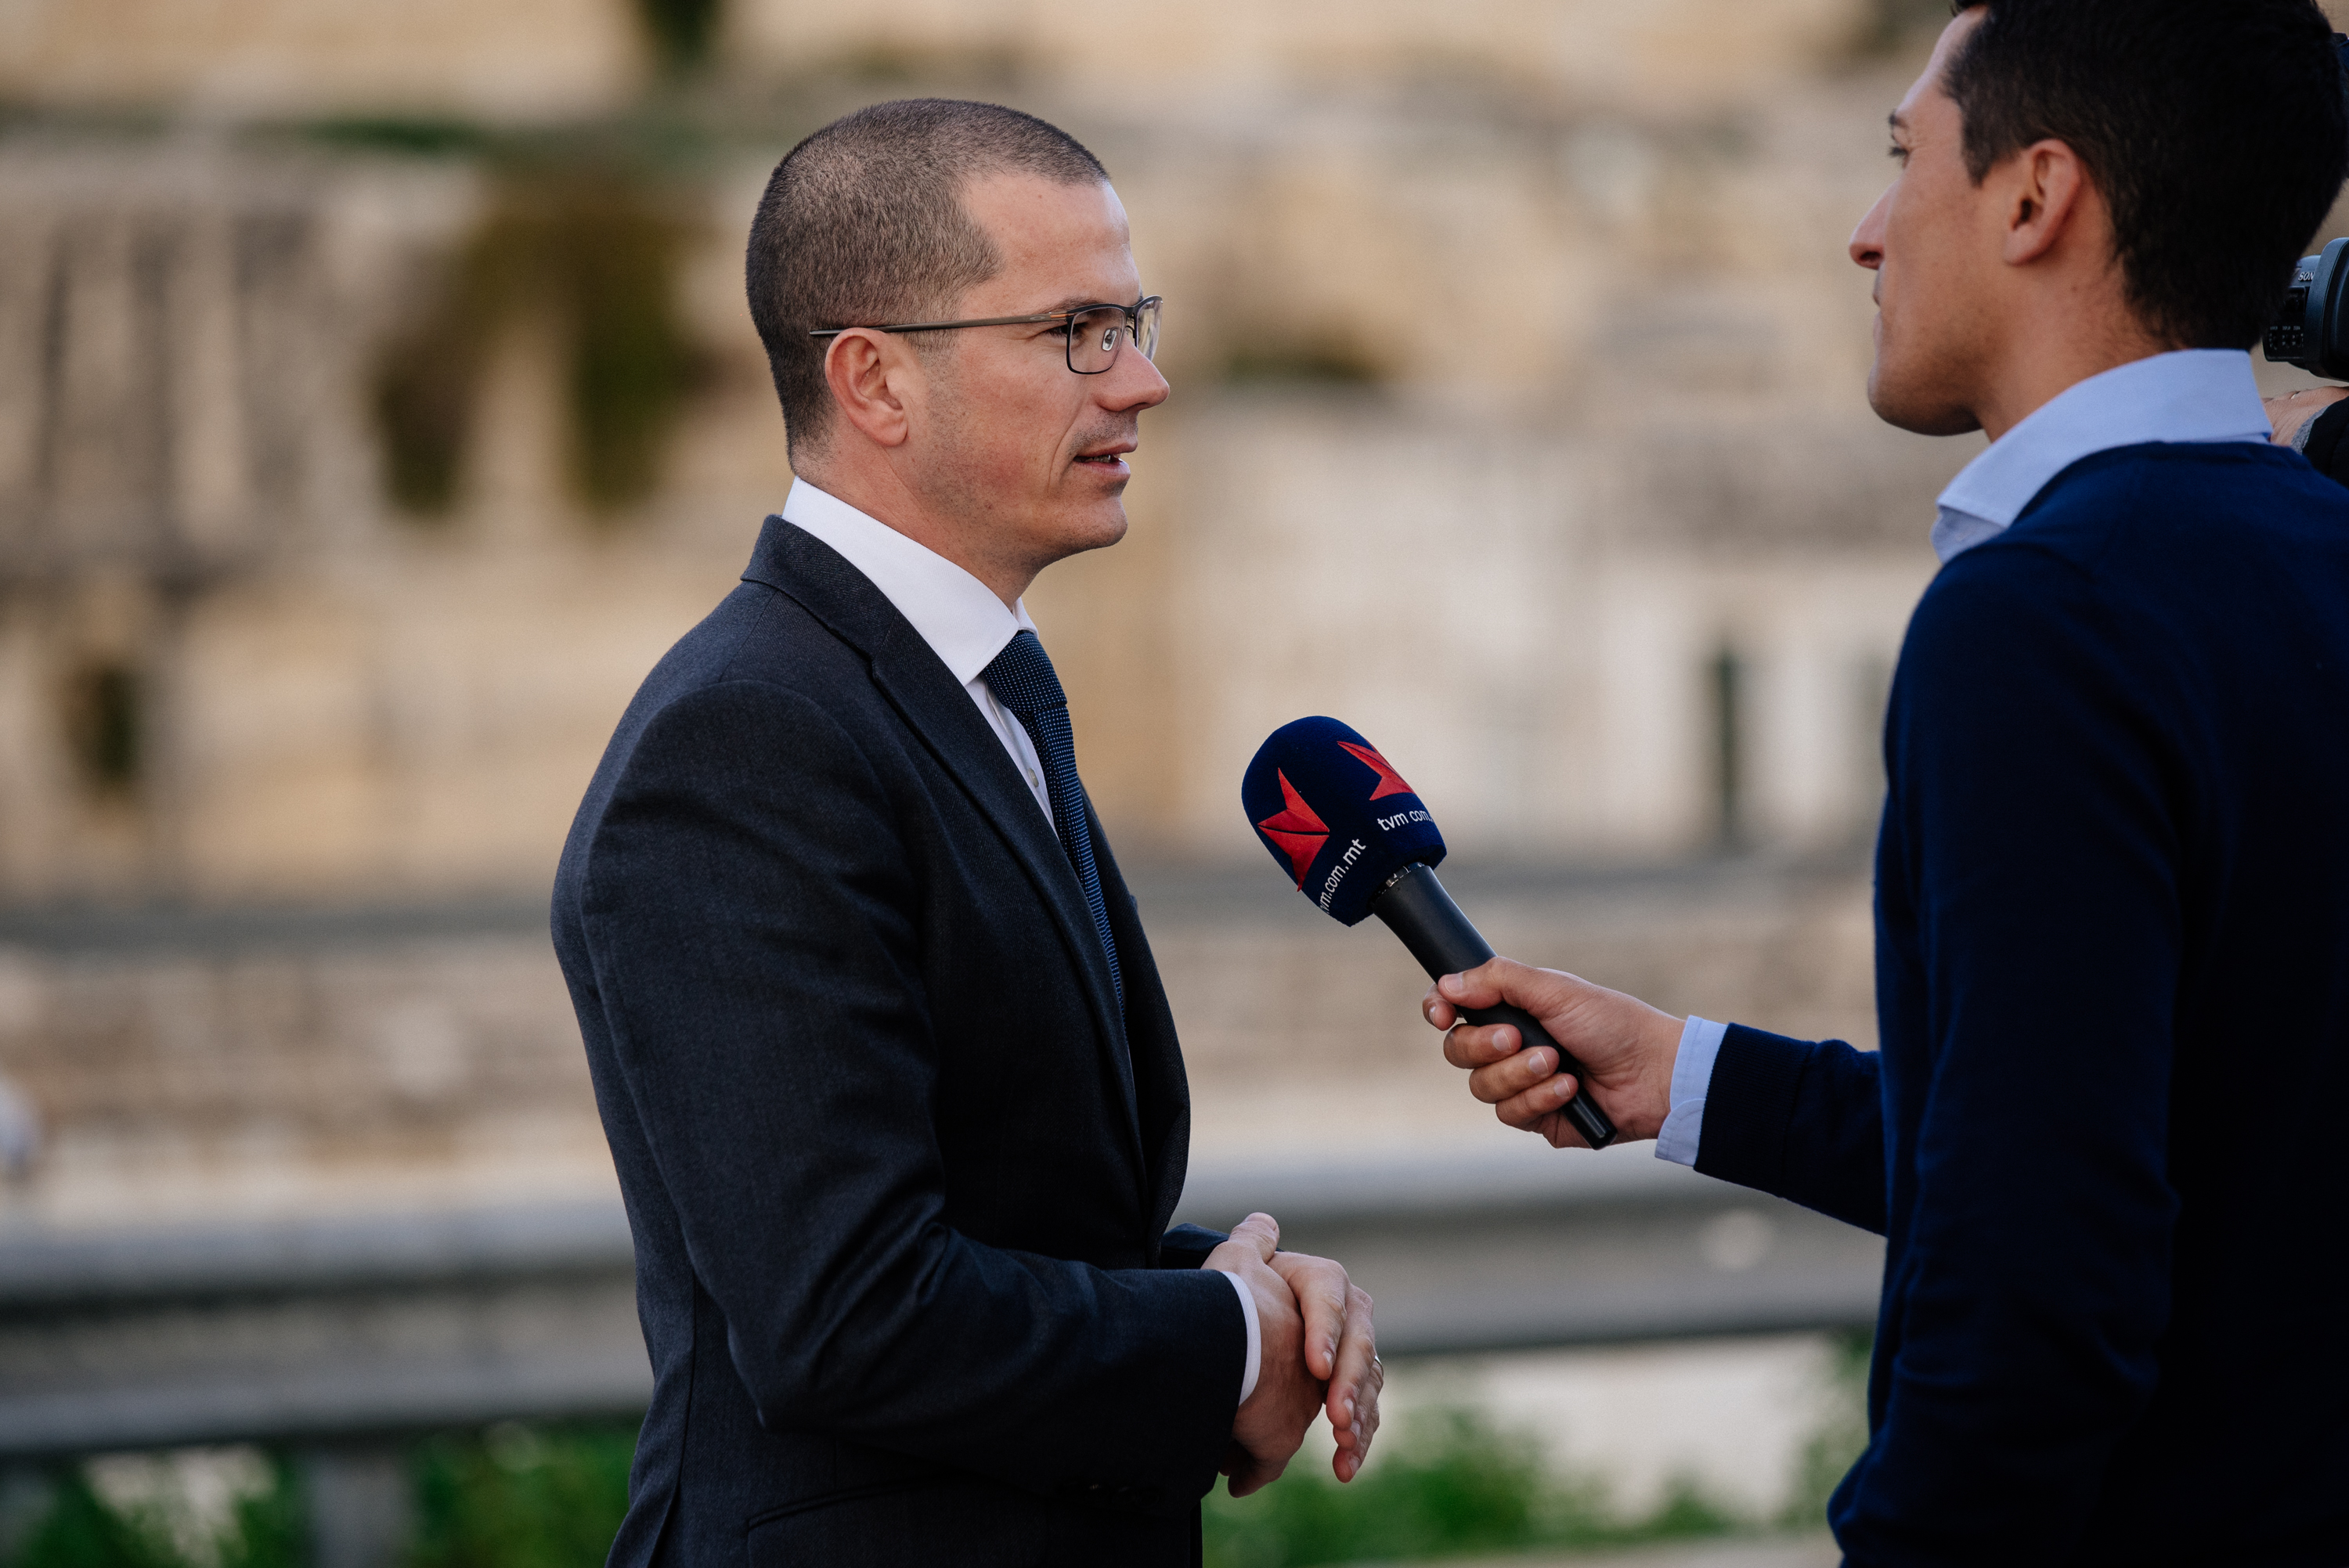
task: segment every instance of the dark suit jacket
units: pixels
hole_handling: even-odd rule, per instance
[[[1890,790],[1877,856],[1880,1054],[1730,1029],[1709,1087],[1698,1167],[1887,1233],[1887,1268],[1870,1391],[1871,1444],[1830,1507],[1853,1564],[2349,1563],[2349,1169],[2339,1128],[2349,1096],[2349,495],[2281,449],[2224,444],[2140,446],[2088,457],[2054,479],[2008,531],[1951,562],[1916,611],[1895,681],[1886,740]]]
[[[1206,1233],[1164,1235],[1186,1169],[1188,1095],[1171,1017],[1141,926],[1097,819],[1092,827],[1128,1002],[1118,1016],[1106,961],[1066,855],[999,742],[936,654],[865,578],[807,533],[770,517],[740,586],[661,661],[628,708],[579,811],[556,878],[553,922],[636,1240],[640,1316],[656,1378],[614,1563],[1187,1563],[1196,1559],[1197,1509],[1230,1434],[1245,1348],[1245,1316],[1226,1278],[1199,1271]]]

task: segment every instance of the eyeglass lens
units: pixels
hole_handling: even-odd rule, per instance
[[[1070,368],[1081,374],[1097,374],[1110,369],[1115,361],[1123,341],[1130,330],[1145,358],[1154,357],[1160,315],[1158,301],[1146,301],[1134,322],[1122,307],[1106,306],[1079,314],[1071,320],[1069,348]]]

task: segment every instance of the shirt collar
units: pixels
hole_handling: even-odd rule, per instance
[[[2105,371],[2071,387],[2017,424],[1966,466],[1940,495],[1932,543],[1944,562],[2005,530],[2050,480],[2073,463],[2097,451],[2149,441],[2195,442],[2267,441],[2270,430],[2247,350],[2198,349],[2159,354]]]
[[[996,593],[965,569],[802,479],[795,479],[781,516],[834,550],[874,583],[926,641],[959,682],[968,686],[1019,630],[1035,630],[1022,600],[1008,610]]]

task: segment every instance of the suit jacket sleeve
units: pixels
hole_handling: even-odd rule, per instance
[[[1162,1237],[1159,1267],[1193,1270],[1204,1267],[1208,1254],[1216,1247],[1229,1240],[1229,1234],[1186,1222],[1171,1227]]]
[[[1879,1057],[1839,1041],[1806,1042],[1732,1024],[1723,1037],[1706,1093],[1696,1170],[1700,1172],[1784,1197],[1844,1222],[1882,1234],[1886,1228],[1886,1171]]]
[[[2181,1206],[2168,1169],[2183,925],[2176,805],[2182,779],[2160,697],[2168,639],[2099,596],[2085,572],[2022,541],[1954,561],[1919,608],[1896,682],[1888,744],[1893,854],[1880,898],[1879,995],[1910,998],[1899,1017],[1887,1011],[1889,1108],[1901,1131],[1901,1268],[1887,1285],[1887,1321],[1897,1313],[1897,1351],[1875,1371],[1873,1439],[1831,1511],[1853,1564],[2070,1561],[2116,1446],[2152,1398],[2172,1299],[2173,1236]]]
[[[1182,1270],[1115,1270],[981,1245],[947,1224],[932,1098],[938,1047],[912,918],[920,894],[880,778],[841,725],[806,697],[771,685],[737,681],[698,689],[653,717],[623,769],[591,847],[581,903],[596,985],[634,1106],[680,1220],[696,1277],[725,1317],[732,1362],[768,1427],[833,1433],[1050,1494],[1105,1493],[1155,1511],[1186,1508],[1210,1486],[1230,1431],[1245,1346],[1244,1314],[1226,1280]]]

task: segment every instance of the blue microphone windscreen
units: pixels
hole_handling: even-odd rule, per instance
[[[1433,819],[1411,787],[1361,735],[1331,717],[1311,717],[1294,721],[1275,731],[1259,748],[1243,777],[1243,806],[1261,841],[1308,899],[1349,927],[1366,918],[1373,897],[1406,865],[1416,862],[1433,866],[1442,861],[1446,849]]]

